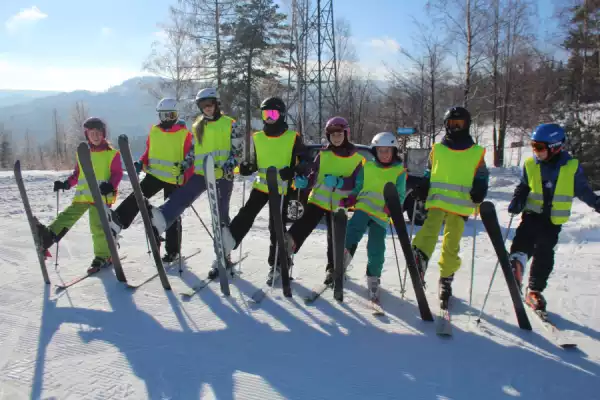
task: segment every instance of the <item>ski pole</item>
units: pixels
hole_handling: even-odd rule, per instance
[[[56,247],[55,266],[55,271],[56,271],[58,267],[59,247],[59,243],[57,240]],[[56,216],[58,219],[59,211],[59,195],[60,193],[57,189],[56,196]]]
[[[498,267],[500,262],[499,263],[499,259],[496,263],[490,282],[484,301],[477,320],[478,325],[481,321],[481,317],[488,299]],[[503,243],[505,243],[508,237],[513,220],[515,214],[511,214],[511,215],[506,233],[505,237],[504,238]]]
[[[475,211],[475,216],[473,222],[473,236],[472,234],[473,242],[472,252],[471,275],[470,280],[469,297],[469,308],[472,304],[472,298],[474,279],[475,256],[476,248],[477,221],[478,215],[478,206]]]
[[[207,227],[197,211],[196,210],[192,204],[191,206],[190,206],[193,211],[203,226],[210,238],[214,241],[214,239],[211,233]]]
[[[181,256],[182,250],[182,220],[180,215],[176,221],[177,225],[177,243],[179,251],[179,261],[178,259],[179,267],[179,274],[181,278],[183,270],[182,263],[182,254]],[[180,169],[180,173],[176,176],[176,186],[178,190],[181,186],[179,183],[182,176],[182,172]]]
[[[413,210],[409,235],[411,244],[412,244],[415,223],[417,204],[417,200],[416,197],[413,203]],[[401,284],[401,291],[402,297],[403,299],[406,291],[407,265],[405,265],[405,266],[402,283]]]
[[[403,294],[405,293],[405,289],[402,281],[402,277],[400,269],[399,262],[394,234],[393,227],[391,223],[391,221],[389,224],[391,233],[395,256],[397,268],[398,271],[401,288],[401,293]]]

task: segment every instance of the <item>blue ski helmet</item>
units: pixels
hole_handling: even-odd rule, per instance
[[[550,123],[552,124],[541,124],[536,127],[532,134],[531,138],[532,142],[543,143],[546,145],[551,156],[558,153],[562,150],[566,140],[565,130],[557,124]]]

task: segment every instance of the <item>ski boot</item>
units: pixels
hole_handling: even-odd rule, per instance
[[[266,283],[268,286],[272,286],[274,281],[275,280],[279,278],[281,274],[281,268],[279,264],[279,262],[276,267],[274,266],[270,266],[268,277]]]
[[[110,259],[102,258],[104,257],[100,257],[96,256],[93,260],[90,266],[87,270],[87,274],[93,274],[98,272],[103,268],[110,264]]]
[[[529,289],[525,299],[526,304],[530,307],[536,312],[544,314],[546,313],[546,307],[547,303],[541,292],[536,290]]]
[[[417,268],[419,271],[419,273],[423,287],[425,287],[425,275],[428,265],[429,258],[419,249],[418,248],[413,246],[413,253],[415,260]]]
[[[219,269],[217,260],[215,260],[208,274],[208,278],[209,280],[213,280],[219,277]],[[233,267],[233,264],[230,259],[228,255],[226,258],[226,270],[227,272],[231,272]]]
[[[439,277],[439,292],[440,308],[447,311],[448,307],[450,298],[452,295],[452,283],[454,278],[454,274],[447,277]]]
[[[509,256],[511,268],[516,281],[520,291],[522,290],[522,283],[524,272],[525,267],[527,263],[527,254],[520,252],[516,252]]]
[[[375,303],[378,304],[380,303],[380,279],[379,277],[371,276],[367,276],[367,283],[369,298],[370,301]]]
[[[40,222],[36,217],[34,217],[37,233],[38,241],[42,247],[44,254],[54,243],[58,242],[59,239],[56,234],[46,226]]]
[[[179,257],[179,253],[175,252],[176,253],[169,253],[165,254],[162,258],[163,263],[171,263],[178,259]]]

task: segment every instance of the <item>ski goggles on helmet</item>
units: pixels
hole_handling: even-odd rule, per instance
[[[178,112],[176,111],[160,111],[159,114],[159,119],[162,121],[168,121],[177,120],[178,116]]]
[[[448,119],[446,122],[446,127],[451,130],[462,130],[466,128],[467,122],[466,120],[462,119]]]
[[[270,120],[275,121],[279,120],[279,119],[281,115],[280,111],[276,110],[262,110],[262,119],[266,121],[266,120]]]
[[[337,132],[343,132],[345,131],[345,127],[341,125],[330,125],[325,128],[326,133],[331,134]]]

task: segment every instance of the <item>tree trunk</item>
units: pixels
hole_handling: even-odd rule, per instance
[[[221,54],[220,31],[220,19],[219,0],[215,0],[215,27],[216,49],[216,54],[217,58],[216,62],[217,76],[217,87],[221,89],[222,79],[222,58]]]
[[[492,73],[493,89],[493,113],[492,117],[493,121],[493,139],[494,161],[494,166],[499,168],[498,147],[497,117],[498,109],[498,70],[499,48],[499,0],[495,0],[494,23],[494,34],[493,57],[493,69]]]
[[[246,91],[245,95],[246,99],[245,109],[246,119],[246,130],[244,158],[246,160],[250,159],[251,126],[252,115],[251,114],[252,83],[252,58],[253,60],[252,52],[250,52],[247,62],[247,66]]]
[[[471,64],[472,38],[471,22],[470,9],[470,0],[466,0],[466,19],[467,41],[467,48],[465,64],[465,77],[464,100],[463,102],[466,109],[468,107],[468,103],[470,90],[471,78]]]

